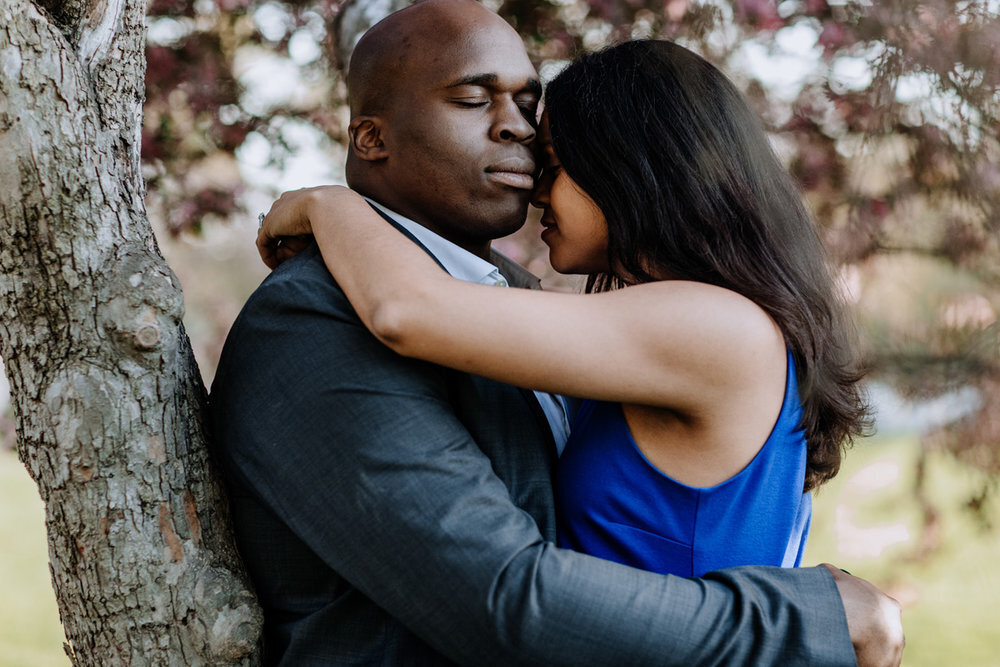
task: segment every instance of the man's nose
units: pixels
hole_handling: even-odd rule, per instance
[[[512,141],[520,143],[529,143],[535,138],[536,130],[534,125],[524,116],[527,110],[518,105],[513,99],[508,99],[497,105],[497,116],[493,125],[491,134],[494,141]]]

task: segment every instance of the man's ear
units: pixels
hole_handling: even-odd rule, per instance
[[[383,139],[384,120],[376,116],[360,116],[351,120],[349,127],[350,150],[360,159],[368,161],[375,161],[387,158],[388,154]]]

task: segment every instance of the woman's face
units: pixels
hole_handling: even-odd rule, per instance
[[[601,210],[587,193],[583,191],[561,167],[551,143],[547,113],[543,114],[538,134],[543,170],[535,190],[532,203],[543,211],[541,240],[549,247],[551,266],[560,273],[603,273],[608,271],[607,249],[608,245],[608,232],[606,220]]]

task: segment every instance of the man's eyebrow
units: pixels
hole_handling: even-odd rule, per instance
[[[457,80],[446,86],[446,88],[452,88],[464,86],[477,86],[490,88],[495,87],[499,80],[499,75],[491,73],[470,75]],[[538,79],[529,79],[526,83],[525,87],[534,95],[541,97],[542,91],[542,86]]]

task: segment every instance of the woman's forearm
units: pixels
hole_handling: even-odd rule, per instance
[[[603,400],[670,408],[691,415],[744,387],[747,379],[757,386],[761,375],[783,367],[785,352],[781,332],[763,310],[735,292],[705,284],[666,280],[600,294],[580,295],[489,287],[453,279],[424,251],[385,221],[362,197],[344,188],[324,187],[284,194],[272,208],[257,239],[263,257],[273,256],[277,237],[314,233],[328,269],[344,291],[365,326],[394,352],[518,386]],[[777,371],[775,383],[784,385],[784,371]]]

